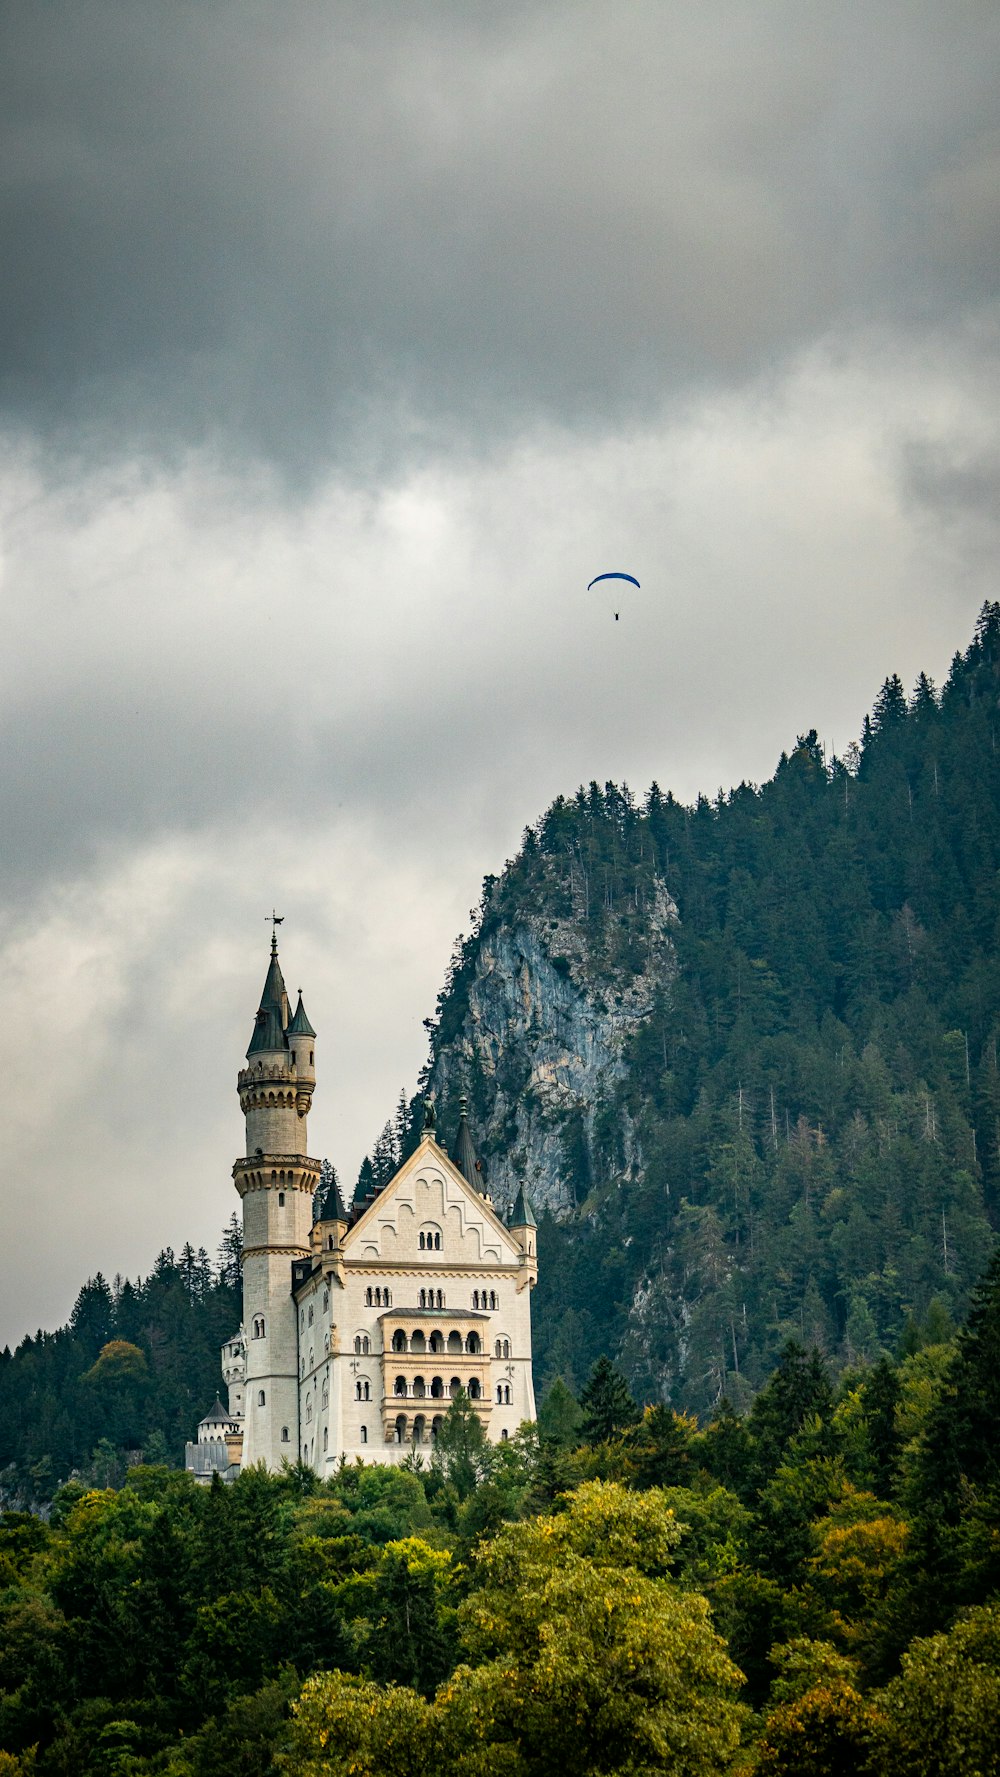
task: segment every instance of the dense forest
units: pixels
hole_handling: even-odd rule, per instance
[[[886,679],[859,741],[841,758],[826,758],[814,732],[801,737],[768,782],[683,806],[654,784],[640,806],[625,787],[595,785],[549,807],[500,878],[488,878],[471,935],[459,941],[431,1030],[431,1054],[422,1085],[443,1092],[438,1124],[452,1124],[457,1090],[469,1092],[489,1174],[505,1144],[519,1139],[528,1184],[542,1136],[556,1123],[576,1207],[542,1220],[535,1298],[536,1372],[543,1385],[558,1375],[577,1388],[597,1356],[612,1355],[640,1397],[705,1414],[724,1395],[745,1410],[790,1337],[821,1350],[839,1368],[892,1349],[909,1317],[963,1313],[1000,1212],[1000,605],[988,605],[940,693],[923,674],[909,698],[897,676]],[[600,1014],[648,964],[652,910],[665,889],[675,907],[672,969],[631,1031],[614,1088],[596,1106],[547,1100],[531,1071],[538,1026],[495,1060],[484,1057],[477,1019],[491,980],[483,959],[503,934],[515,952],[527,928],[548,951],[548,977],[563,976]]]
[[[1000,1764],[1000,1462],[1000,1259],[993,1260],[960,1335],[944,1340],[938,1315],[910,1328],[897,1356],[832,1377],[819,1354],[791,1342],[745,1418],[723,1401],[706,1426],[661,1404],[639,1410],[620,1372],[602,1358],[577,1399],[557,1380],[538,1418],[508,1443],[490,1447],[465,1396],[452,1402],[429,1466],[415,1452],[400,1469],[346,1464],[326,1483],[302,1466],[200,1489],[184,1471],[135,1466],[119,1489],[71,1481],[57,1492],[46,1518],[12,1511],[0,1516],[0,1766],[3,1777],[276,1777],[412,1777],[436,1764],[463,1777],[670,1773],[674,1776],[996,1777]]]

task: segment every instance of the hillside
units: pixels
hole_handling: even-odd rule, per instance
[[[769,1374],[787,1337],[818,1345],[836,1364],[875,1357],[932,1307],[959,1317],[991,1244],[1000,1202],[1000,965],[996,956],[1000,915],[1000,605],[988,605],[940,694],[923,674],[909,699],[897,676],[887,679],[849,757],[825,761],[814,731],[799,738],[769,781],[684,807],[654,784],[640,805],[625,787],[595,785],[549,807],[500,878],[487,878],[473,934],[459,941],[430,1032],[430,1059],[420,1088],[437,1093],[441,1129],[456,1122],[458,1093],[467,1090],[492,1194],[505,1205],[523,1172],[542,1222],[536,1312],[538,1377],[580,1385],[598,1354],[618,1358],[639,1395],[704,1412],[723,1394],[743,1406]]]

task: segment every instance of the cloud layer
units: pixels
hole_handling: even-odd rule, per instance
[[[0,1175],[9,1240],[0,1262],[0,1340],[63,1319],[86,1272],[145,1269],[163,1242],[213,1242],[236,1201],[227,1177],[242,1137],[234,1084],[264,972],[269,907],[284,913],[283,960],[319,1031],[320,1076],[310,1144],[335,1159],[348,1185],[402,1084],[412,1087],[450,946],[480,888],[552,797],[594,777],[660,782],[684,797],[766,774],[805,727],[843,748],[888,671],[942,673],[996,584],[999,443],[994,294],[997,18],[989,6],[766,7],[405,5],[27,5],[7,7],[2,28],[0,332],[0,826],[3,832],[0,1057],[11,1092]],[[619,599],[586,583],[605,567],[626,567],[643,585]]]

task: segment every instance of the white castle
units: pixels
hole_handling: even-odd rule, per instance
[[[387,1184],[347,1210],[334,1183],[313,1216],[321,1164],[307,1153],[307,1119],[315,1086],[315,1036],[301,997],[291,1017],[274,935],[262,998],[238,1088],[246,1125],[246,1154],[232,1168],[242,1205],[244,1323],[221,1350],[229,1409],[218,1399],[186,1450],[186,1466],[202,1481],[256,1462],[276,1471],[287,1461],[304,1461],[322,1477],[344,1458],[400,1463],[414,1450],[429,1452],[450,1400],[464,1389],[490,1441],[499,1442],[536,1415],[532,1380],[530,1292],[537,1278],[536,1223],[522,1185],[506,1225],[485,1194],[463,1103],[452,1157],[437,1141],[431,1105],[418,1147]]]

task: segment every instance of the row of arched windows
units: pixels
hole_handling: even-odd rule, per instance
[[[423,1309],[445,1308],[445,1298],[442,1290],[420,1289],[418,1300],[418,1306]]]
[[[472,1297],[472,1305],[474,1310],[497,1310],[499,1306],[499,1300],[495,1291],[475,1290]]]
[[[266,1325],[264,1316],[258,1316],[253,1319],[252,1326],[252,1337],[257,1338],[261,1338],[265,1336],[266,1332]]]
[[[359,1379],[356,1383],[356,1399],[359,1401],[366,1401],[370,1399],[370,1382],[366,1379]]]
[[[495,1344],[494,1354],[496,1358],[505,1358],[509,1359],[511,1354],[511,1348],[509,1339],[496,1339]]]
[[[368,1334],[360,1334],[355,1336],[354,1345],[356,1355],[367,1355],[370,1351],[370,1342]]]
[[[408,1387],[405,1376],[397,1376],[394,1383],[393,1394],[398,1397],[422,1399],[429,1395],[432,1398],[443,1398],[445,1394],[445,1387],[442,1376],[433,1376],[428,1388],[422,1375],[413,1378],[412,1389]],[[481,1385],[476,1377],[469,1379],[466,1390],[471,1400],[480,1400],[482,1396]],[[452,1376],[447,1391],[450,1398],[455,1398],[463,1386],[460,1378]]]
[[[421,1231],[419,1235],[419,1251],[429,1250],[440,1251],[442,1247],[441,1233],[437,1231]]]
[[[428,1350],[433,1353],[442,1353],[446,1350],[451,1353],[466,1352],[477,1355],[483,1350],[480,1335],[474,1331],[470,1332],[464,1340],[460,1332],[453,1330],[446,1339],[439,1329],[432,1331],[428,1338],[421,1329],[415,1329],[408,1340],[404,1330],[398,1328],[393,1334],[391,1347],[394,1352],[407,1352],[422,1353]]]
[[[376,1286],[375,1288],[368,1287],[366,1291],[366,1305],[373,1306],[387,1307],[391,1306],[391,1293],[389,1289]]]
[[[511,1404],[511,1389],[509,1384],[501,1384],[497,1386],[496,1395],[497,1404]]]

